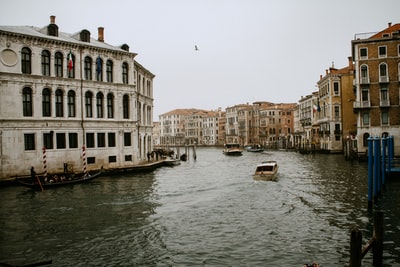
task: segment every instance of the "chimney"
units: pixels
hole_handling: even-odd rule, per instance
[[[388,22],[388,28],[392,26],[392,22]]]
[[[55,18],[57,18],[53,15],[51,15],[50,18],[50,24],[55,24]]]
[[[327,68],[325,71],[326,75],[330,74],[329,73]]]
[[[98,41],[103,42],[104,42],[104,28],[102,27],[98,27]]]
[[[321,74],[320,76],[320,80],[322,80],[323,76]]]

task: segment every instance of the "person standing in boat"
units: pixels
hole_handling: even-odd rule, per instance
[[[34,183],[35,183],[36,175],[36,173],[33,166],[31,168],[31,182]]]

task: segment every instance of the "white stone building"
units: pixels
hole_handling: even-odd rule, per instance
[[[47,162],[46,167],[48,172],[82,171],[83,167],[82,153],[84,148],[86,153],[88,170],[104,168],[108,169],[134,166],[146,158],[147,151],[152,151],[153,74],[134,60],[136,54],[129,51],[129,46],[125,44],[119,47],[110,45],[104,42],[104,29],[100,27],[98,31],[98,39],[91,38],[89,30],[83,30],[75,34],[61,33],[55,23],[55,17],[51,16],[50,25],[41,28],[28,26],[0,26],[0,179],[3,178],[28,174],[31,166],[39,173],[44,171],[43,159],[45,151]]]

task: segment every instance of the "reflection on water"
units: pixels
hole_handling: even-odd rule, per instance
[[[366,242],[372,235],[372,214],[367,208],[367,167],[365,163],[345,161],[341,155],[301,155],[293,152],[271,151],[265,154],[245,153],[240,157],[230,157],[223,155],[220,149],[210,148],[206,149],[198,148],[196,161],[190,160],[178,166],[161,168],[151,173],[106,177],[102,177],[89,183],[39,192],[34,192],[21,187],[0,188],[1,209],[0,214],[0,262],[20,264],[53,259],[54,266],[144,266],[254,266],[272,264],[283,266],[300,266],[304,263],[318,261],[324,266],[346,265],[349,260],[349,233],[354,226],[360,228]],[[400,224],[398,184],[388,185],[379,205],[385,211],[385,267],[400,264]],[[269,159],[277,160],[280,166],[278,180],[274,182],[254,181],[251,176],[258,162]],[[367,254],[362,264],[372,265],[372,254]]]

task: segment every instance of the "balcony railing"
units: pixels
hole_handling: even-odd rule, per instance
[[[390,107],[390,103],[389,99],[385,100],[380,100],[380,107]]]
[[[353,108],[355,109],[370,108],[370,101],[355,101],[353,104]]]
[[[369,84],[370,83],[369,78],[370,77],[361,77],[360,80],[360,84]]]
[[[387,76],[380,76],[379,78],[379,82],[382,83],[388,83],[389,81],[389,77]]]

